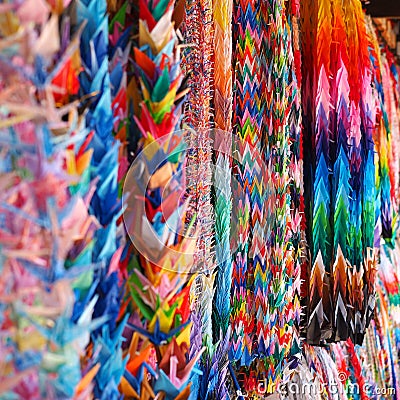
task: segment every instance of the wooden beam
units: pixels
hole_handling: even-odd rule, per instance
[[[400,0],[370,0],[368,4],[363,6],[366,8],[367,13],[373,17],[377,17],[400,18]]]

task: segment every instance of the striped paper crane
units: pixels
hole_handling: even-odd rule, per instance
[[[257,146],[260,139],[260,129],[262,114],[262,106],[260,96],[260,66],[258,56],[261,42],[260,27],[257,21],[257,6],[255,2],[243,0],[234,3],[235,10],[233,40],[235,44],[234,62],[234,113],[233,122],[235,142],[233,146],[234,156],[233,176],[238,185],[233,192],[233,197],[237,199],[233,205],[233,215],[237,214],[236,228],[233,259],[233,294],[231,319],[232,329],[232,346],[230,352],[230,359],[242,365],[250,366],[251,361],[252,334],[254,321],[251,316],[253,304],[249,303],[249,292],[252,278],[252,263],[249,259],[248,253],[252,245],[252,238],[251,223],[253,216],[252,190],[254,174],[260,174],[260,168],[257,164]]]
[[[280,1],[263,2],[260,9],[260,17],[264,30],[261,54],[264,74],[263,78],[266,103],[263,120],[262,147],[270,175],[264,172],[265,187],[272,186],[272,193],[265,193],[268,232],[267,237],[268,255],[265,270],[267,274],[264,302],[268,306],[264,323],[265,339],[265,351],[263,359],[266,367],[267,392],[271,392],[274,386],[279,383],[288,358],[291,357],[293,333],[291,324],[294,301],[293,283],[295,269],[290,212],[290,206],[292,199],[290,195],[291,175],[290,157],[291,147],[290,114],[293,104],[287,100],[295,101],[290,96],[294,77],[291,73],[293,58],[292,28],[289,24],[291,9],[287,3]]]
[[[237,7],[236,22],[238,27],[235,33],[237,48],[235,56],[235,121],[238,135],[236,151],[241,157],[234,167],[238,185],[234,197],[240,198],[234,208],[239,206],[237,227],[239,238],[234,257],[232,322],[233,332],[231,360],[250,368],[241,370],[246,377],[243,383],[245,389],[251,392],[255,390],[256,375],[263,375],[267,383],[266,391],[271,392],[281,378],[288,358],[298,352],[298,345],[292,346],[295,333],[291,327],[294,313],[300,314],[299,305],[295,299],[293,281],[299,286],[297,275],[299,268],[295,267],[291,220],[287,218],[292,200],[290,195],[291,173],[295,175],[296,167],[291,170],[289,152],[292,120],[289,116],[294,103],[287,102],[287,95],[293,94],[292,101],[296,102],[289,80],[294,78],[290,73],[290,63],[294,61],[291,25],[287,23],[286,15],[290,12],[283,2],[240,2]],[[297,102],[297,119],[300,115],[300,108]],[[300,228],[297,218],[296,230]]]

